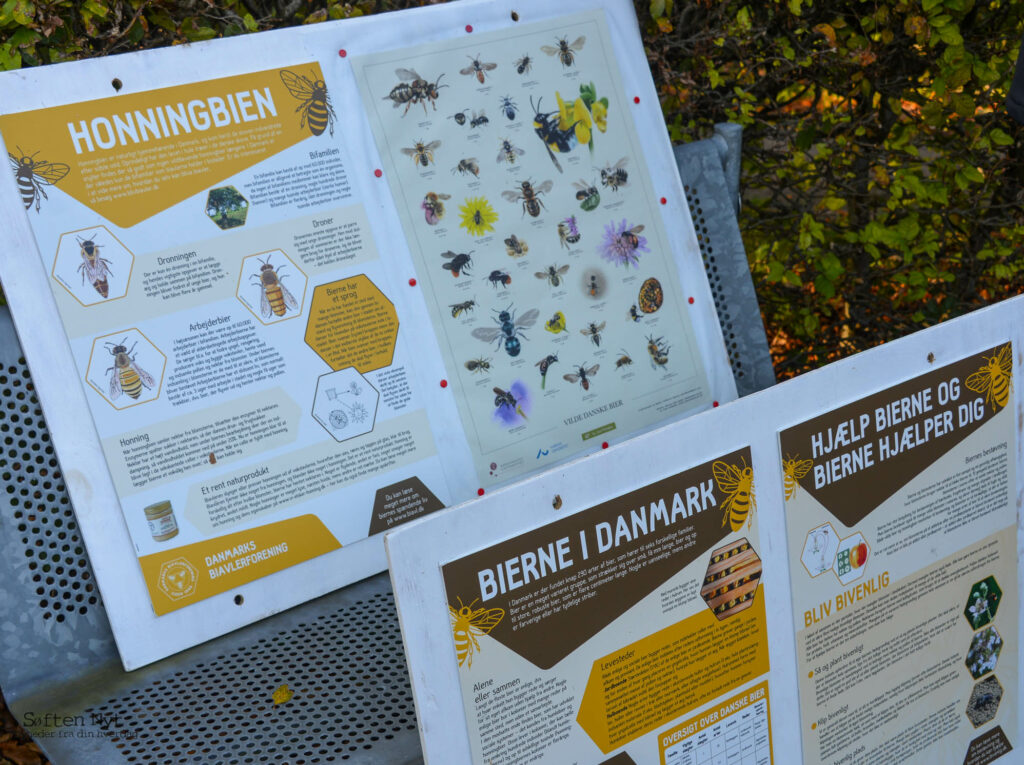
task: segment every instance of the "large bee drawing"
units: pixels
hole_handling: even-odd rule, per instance
[[[606,322],[600,322],[598,325],[591,321],[586,328],[579,331],[585,336],[589,336],[595,346],[600,346],[601,334],[606,325]]]
[[[108,298],[109,288],[108,276],[113,275],[108,260],[100,256],[100,247],[92,238],[84,240],[76,236],[79,245],[82,261],[77,270],[81,273],[83,286],[87,279],[103,298]]]
[[[497,67],[497,63],[489,62],[482,62],[478,53],[476,58],[469,56],[471,59],[471,64],[467,67],[460,70],[460,73],[464,75],[475,75],[479,83],[485,84],[485,72],[493,70]]]
[[[574,383],[579,382],[584,391],[588,391],[590,386],[590,378],[596,375],[599,369],[599,364],[596,364],[589,368],[585,365],[578,365],[576,372],[563,375],[563,379],[570,383]]]
[[[542,45],[541,50],[549,56],[557,56],[563,67],[568,68],[574,64],[574,52],[578,52],[583,48],[585,41],[585,36],[580,36],[570,44],[567,38],[563,37],[558,39],[557,46]]]
[[[552,287],[558,287],[562,282],[564,276],[571,267],[568,265],[557,267],[551,264],[545,271],[539,272],[535,272],[535,277],[539,279],[546,279]]]
[[[745,520],[751,528],[753,514],[756,510],[756,500],[753,482],[753,470],[743,462],[743,467],[728,464],[717,459],[712,465],[712,472],[719,490],[727,495],[722,504],[724,515],[722,525],[730,524],[732,531],[740,531]]]
[[[498,348],[503,342],[506,353],[513,357],[518,356],[521,350],[521,343],[520,338],[526,339],[523,329],[528,329],[533,326],[539,315],[539,310],[535,309],[528,310],[517,320],[511,305],[506,309],[501,311],[495,319],[496,327],[481,327],[473,330],[471,334],[477,339],[487,342],[499,341]]]
[[[540,110],[541,98],[534,107],[531,95],[530,103],[535,112],[533,123],[534,131],[543,142],[550,158],[559,172],[563,172],[562,167],[555,156],[555,152],[562,153],[569,152],[578,142],[575,133],[576,121],[563,130],[559,129],[558,111],[545,113]]]
[[[281,281],[282,277],[277,273],[286,266],[282,266],[275,270],[274,266],[270,262],[269,254],[266,261],[257,259],[260,263],[260,273],[250,275],[250,279],[258,279],[261,292],[261,313],[264,318],[269,318],[272,314],[280,317],[284,316],[287,310],[298,310],[298,303]]]
[[[28,156],[18,147],[20,158],[8,153],[25,209],[29,210],[34,203],[37,214],[40,210],[40,200],[48,198],[43,186],[52,185],[60,181],[66,176],[70,169],[69,165],[62,163],[53,163],[42,160],[35,160],[36,152]]]
[[[469,253],[458,253],[450,250],[442,253],[441,256],[449,260],[442,264],[442,268],[451,272],[454,278],[458,278],[461,274],[470,275],[469,269],[472,265],[471,257],[472,251]]]
[[[421,207],[424,211],[426,221],[428,225],[437,225],[444,216],[445,212],[443,201],[452,198],[448,194],[433,192],[428,192],[421,203]]]
[[[800,459],[792,458],[787,456],[783,461],[783,473],[785,500],[789,501],[795,496],[797,488],[799,485],[799,480],[807,475],[813,467],[813,462],[809,459]]]
[[[333,137],[333,127],[336,117],[331,104],[325,82],[321,79],[312,79],[288,70],[281,70],[280,76],[285,86],[293,97],[302,102],[295,110],[301,112],[300,129],[307,126],[313,136],[320,136],[326,128]]]
[[[999,351],[991,357],[985,357],[986,365],[966,378],[965,386],[975,392],[984,394],[986,402],[992,406],[993,412],[1007,405],[1012,387],[1012,354],[1010,345],[1005,345]]]
[[[465,665],[471,669],[474,652],[479,651],[480,647],[477,637],[489,634],[501,621],[505,614],[504,610],[499,608],[488,609],[484,608],[473,609],[476,599],[466,607],[459,598],[459,610],[449,606],[451,624],[459,667]]]
[[[554,182],[548,180],[534,187],[529,180],[521,182],[519,190],[503,191],[501,196],[511,203],[522,201],[523,217],[528,213],[533,217],[539,217],[542,208],[546,209],[538,194],[550,192]]]
[[[403,117],[407,114],[411,106],[418,103],[423,105],[424,113],[427,114],[426,105],[428,101],[436,112],[436,102],[439,97],[439,90],[448,85],[440,85],[442,74],[433,83],[423,78],[413,70],[403,68],[395,69],[397,78],[402,81],[393,88],[383,100],[393,100],[395,108],[404,105]]]
[[[127,337],[118,344],[107,342],[103,345],[108,347],[108,351],[114,358],[114,365],[105,371],[110,373],[109,386],[109,393],[112,400],[119,398],[122,392],[134,399],[138,399],[144,386],[151,390],[155,385],[154,378],[147,372],[139,366],[135,359],[134,352],[137,343],[133,344],[130,350],[126,347]]]
[[[542,380],[541,390],[545,389],[546,381],[546,375],[550,366],[554,363],[558,362],[558,358],[557,354],[549,354],[535,364],[539,369]]]
[[[620,187],[624,187],[628,185],[628,173],[624,168],[628,161],[628,157],[622,157],[615,165],[607,166],[599,171],[602,185],[614,191],[618,191]]]
[[[514,233],[504,240],[507,252],[510,257],[518,258],[524,256],[529,250],[526,241],[519,239]]]
[[[404,147],[399,149],[402,153],[413,158],[414,164],[420,165],[426,167],[434,162],[434,157],[433,152],[442,145],[440,141],[436,140],[425,144],[421,141],[417,141],[413,147]]]
[[[513,145],[509,139],[501,139],[501,143],[499,152],[497,156],[497,163],[504,161],[510,164],[515,164],[517,156],[521,156],[525,153],[524,150]]]
[[[582,179],[572,184],[577,190],[575,197],[580,203],[580,207],[585,211],[592,211],[598,207],[600,203],[600,195],[598,190],[593,183],[589,183]]]

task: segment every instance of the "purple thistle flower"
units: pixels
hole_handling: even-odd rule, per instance
[[[599,253],[603,259],[616,265],[622,265],[628,268],[631,264],[638,267],[639,253],[650,253],[647,244],[647,238],[639,234],[645,227],[641,225],[631,226],[625,218],[620,222],[617,226],[614,221],[605,225],[603,238],[598,247]]]

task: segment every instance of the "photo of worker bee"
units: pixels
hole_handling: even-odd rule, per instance
[[[166,362],[166,355],[137,328],[129,328],[110,334],[94,338],[86,373],[86,381],[109,404],[116,409],[123,409],[157,399],[160,393]]]
[[[250,255],[243,258],[236,294],[237,299],[263,324],[271,324],[301,316],[307,281],[305,274],[282,250],[272,250],[267,252]]]
[[[134,255],[105,225],[98,225],[61,234],[52,270],[53,278],[77,301],[84,306],[92,306],[116,300],[126,295],[133,271]]]
[[[514,37],[503,31],[481,33],[349,58],[409,247],[440,347],[447,387],[453,395],[466,431],[476,436],[478,476],[493,478],[487,464],[528,464],[558,442],[562,457],[591,448],[596,441],[580,437],[593,425],[577,415],[585,409],[616,403],[614,422],[617,433],[631,432],[675,412],[709,402],[699,389],[707,386],[682,298],[678,271],[633,115],[632,94],[625,95],[604,12],[590,11],[515,27]],[[652,397],[665,405],[641,408],[638,402]],[[551,422],[570,432],[551,436]]]

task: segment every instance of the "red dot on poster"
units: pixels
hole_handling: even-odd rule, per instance
[[[382,177],[383,172],[379,169],[375,169],[374,173],[375,177],[379,178]]]
[[[347,51],[344,49],[340,49],[339,52],[339,56],[343,58],[347,56]]]
[[[482,488],[478,488],[477,494],[479,495],[477,496],[484,496],[485,492],[486,491]]]
[[[415,278],[411,278],[408,280],[409,286],[414,287],[416,286],[417,282]]]
[[[666,205],[667,203],[667,198],[663,197],[660,198],[660,202],[662,205]]]
[[[473,29],[472,25],[467,24],[464,30],[468,33],[472,33]]]
[[[607,449],[609,446],[608,442],[603,442],[602,445],[602,449]]]
[[[634,99],[633,98],[635,104],[639,104],[640,102],[640,98],[637,96],[635,96]]]
[[[695,301],[693,297],[689,297],[688,299],[688,303],[690,304],[694,304]]]
[[[442,379],[440,382],[440,387],[445,389],[448,385],[448,383],[446,379]]]
[[[719,402],[717,401],[713,401],[713,407],[716,408],[719,406]]]

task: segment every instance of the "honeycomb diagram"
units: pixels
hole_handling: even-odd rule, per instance
[[[712,551],[701,589],[701,596],[709,608],[720,622],[748,608],[753,604],[762,571],[762,562],[745,537]]]

